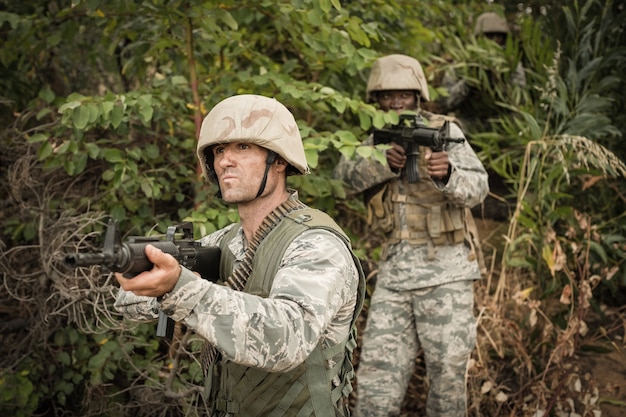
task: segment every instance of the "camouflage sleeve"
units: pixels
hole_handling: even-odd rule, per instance
[[[339,162],[335,168],[333,174],[334,178],[340,180],[344,183],[346,194],[349,196],[353,196],[362,192],[374,186],[385,182],[391,179],[398,178],[399,174],[393,172],[390,167],[370,158],[365,158],[356,154],[349,159],[342,155]],[[373,145],[373,137],[371,134],[363,143],[363,145]]]
[[[131,292],[128,292],[120,288],[115,301],[114,308],[118,311],[122,313],[125,318],[135,321],[151,321],[157,319],[159,310],[156,299],[155,297],[138,296]]]
[[[457,78],[455,74],[449,71],[444,76],[442,80],[441,86],[446,88],[448,95],[437,100],[437,104],[441,112],[448,113],[453,111],[466,99],[469,94],[470,90],[465,80]]]
[[[512,73],[511,78],[511,83],[518,86],[518,87],[523,88],[526,86],[526,80],[525,71],[523,66],[521,62],[518,62],[518,64],[514,72]]]
[[[448,156],[451,169],[451,174],[446,184],[436,181],[436,185],[440,188],[451,202],[458,206],[470,208],[482,202],[486,197],[489,191],[488,179],[488,175],[482,163],[466,139],[463,143],[451,143],[448,148]],[[455,123],[451,123],[451,130],[450,134],[452,138],[464,138],[463,132]]]
[[[332,344],[347,337],[356,301],[358,281],[358,272],[347,247],[339,238],[330,232],[322,230],[311,230],[302,234],[290,244],[281,263],[268,298],[236,291],[201,279],[185,268],[175,288],[163,297],[159,307],[176,321],[182,321],[217,347],[225,357],[237,363],[273,371],[285,371],[293,368],[304,361],[319,342]]]

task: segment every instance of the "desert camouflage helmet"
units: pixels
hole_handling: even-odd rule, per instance
[[[487,12],[478,16],[474,29],[474,35],[477,36],[484,33],[496,33],[509,34],[509,29],[508,24],[504,18],[493,12]]]
[[[307,174],[309,170],[299,129],[292,113],[283,105],[275,99],[257,95],[244,94],[230,97],[218,103],[206,116],[201,127],[197,149],[197,153],[205,177],[214,181],[213,160],[208,161],[204,150],[213,145],[235,142],[252,143],[274,152],[286,160],[294,168],[293,173]]]
[[[416,90],[426,102],[429,100],[428,84],[420,63],[414,58],[404,55],[398,54],[394,54],[379,58],[373,65],[367,82],[366,93],[366,101],[372,102],[376,99],[372,93],[379,91],[392,90]]]

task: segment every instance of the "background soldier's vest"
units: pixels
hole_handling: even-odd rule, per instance
[[[358,258],[353,254],[353,258],[358,269],[359,279],[357,302],[351,325],[351,331],[346,340],[327,348],[318,345],[304,363],[290,371],[273,373],[241,365],[222,359],[215,368],[213,387],[211,399],[215,405],[214,415],[252,417],[269,415],[274,416],[330,416],[343,417],[349,415],[345,399],[352,390],[351,381],[354,375],[352,363],[352,353],[356,345],[355,322],[363,306],[365,280]],[[254,267],[243,292],[268,297],[277,270],[288,246],[298,235],[311,228],[321,228],[331,231],[341,238],[352,253],[349,239],[329,216],[318,210],[308,208],[292,212],[271,231],[258,247],[254,260]],[[234,256],[226,246],[236,235],[239,228],[235,227],[221,239],[222,257],[220,265],[220,279],[225,279],[233,270]]]
[[[404,174],[400,179],[390,181],[376,193],[370,201],[368,209],[368,220],[372,229],[383,232],[387,238],[385,244],[389,245],[405,240],[417,245],[423,244],[432,246],[462,243],[465,239],[465,222],[466,210],[450,203],[442,192],[435,187],[428,174],[426,165],[425,154],[427,148],[421,146],[418,167],[420,181],[416,183],[409,183]],[[441,127],[445,120],[455,121],[456,119],[423,111],[419,112],[428,122],[429,127]],[[406,218],[406,228],[402,228],[401,215],[402,209]]]
[[[464,242],[464,228],[463,209],[451,204],[442,192],[436,188],[430,179],[426,167],[426,161],[424,157],[426,149],[420,149],[419,173],[420,177],[420,182],[410,184],[404,176],[398,181],[391,181],[389,194],[391,202],[393,221],[394,226],[389,235],[390,243],[394,243],[400,240],[407,240],[414,244],[424,244],[431,243],[435,245],[454,244]],[[401,206],[404,208],[407,228],[401,230],[400,215]]]

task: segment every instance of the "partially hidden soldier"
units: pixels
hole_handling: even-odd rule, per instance
[[[434,107],[441,113],[452,114],[459,120],[466,133],[482,132],[487,130],[491,130],[490,123],[502,111],[496,104],[496,100],[485,90],[469,84],[466,79],[452,71],[447,71],[444,75],[440,85],[447,90],[447,95],[436,100]],[[472,211],[477,218],[499,221],[508,221],[514,203],[511,199],[512,191],[504,179],[488,166],[490,188],[492,192],[481,205],[474,207]],[[495,43],[503,48],[512,34],[506,19],[495,12],[484,12],[477,17],[474,26],[473,34],[476,38],[483,37]],[[492,70],[488,70],[490,89],[494,91],[499,89],[504,95],[498,98],[503,101],[507,101],[512,87],[523,88],[527,85],[524,65],[519,61],[514,70],[506,73],[497,73]]]
[[[201,356],[206,382],[206,393],[212,416],[308,416],[349,416],[347,402],[353,376],[352,353],[356,345],[355,326],[364,299],[364,276],[347,236],[329,216],[300,202],[296,191],[287,187],[287,175],[309,173],[299,129],[291,112],[275,99],[245,94],[227,98],[216,105],[203,120],[197,150],[204,176],[219,185],[219,195],[225,202],[237,205],[240,221],[202,238],[202,245],[221,247],[219,280],[213,284],[181,266],[173,257],[148,244],[145,253],[155,267],[130,279],[116,273],[120,288],[115,307],[129,319],[141,321],[156,319],[159,310],[194,330],[207,341]]]
[[[355,410],[356,417],[399,416],[405,394],[416,364],[419,348],[423,349],[429,388],[426,408],[428,417],[463,417],[466,412],[466,369],[476,339],[476,322],[473,310],[474,303],[473,282],[481,276],[478,258],[480,250],[477,234],[469,208],[480,203],[488,193],[487,172],[466,140],[449,143],[447,150],[436,152],[427,147],[420,147],[418,167],[420,181],[410,183],[403,168],[407,158],[404,149],[396,144],[387,153],[387,165],[357,156],[352,159],[342,157],[333,175],[346,185],[348,195],[367,194],[368,221],[371,229],[383,234],[385,238],[375,286],[370,302],[357,372],[358,397]],[[428,126],[439,127],[449,118],[424,111],[419,103],[429,100],[428,86],[420,63],[412,57],[396,54],[380,58],[373,64],[366,88],[367,100],[376,103],[383,111],[416,112]],[[450,126],[450,137],[460,139],[465,137],[458,125],[452,122]],[[363,144],[373,144],[373,138],[371,134]]]
[[[451,71],[447,71],[441,82],[441,86],[447,89],[447,96],[439,98],[436,102],[438,111],[445,113],[454,113],[456,117],[461,118],[466,128],[477,125],[475,118],[486,119],[491,115],[483,113],[484,107],[479,103],[480,95],[473,87],[469,86],[466,80]],[[494,12],[485,12],[478,16],[475,23],[473,33],[476,38],[483,36],[502,47],[506,44],[507,38],[512,35],[506,19]],[[502,84],[511,84],[523,89],[526,85],[526,79],[524,67],[520,60],[511,74],[503,74]],[[491,82],[493,85],[496,74],[491,73]]]

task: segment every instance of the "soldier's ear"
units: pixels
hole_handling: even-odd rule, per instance
[[[288,165],[289,165],[285,159],[279,156],[276,159],[276,165],[278,172],[283,172],[287,169]]]

